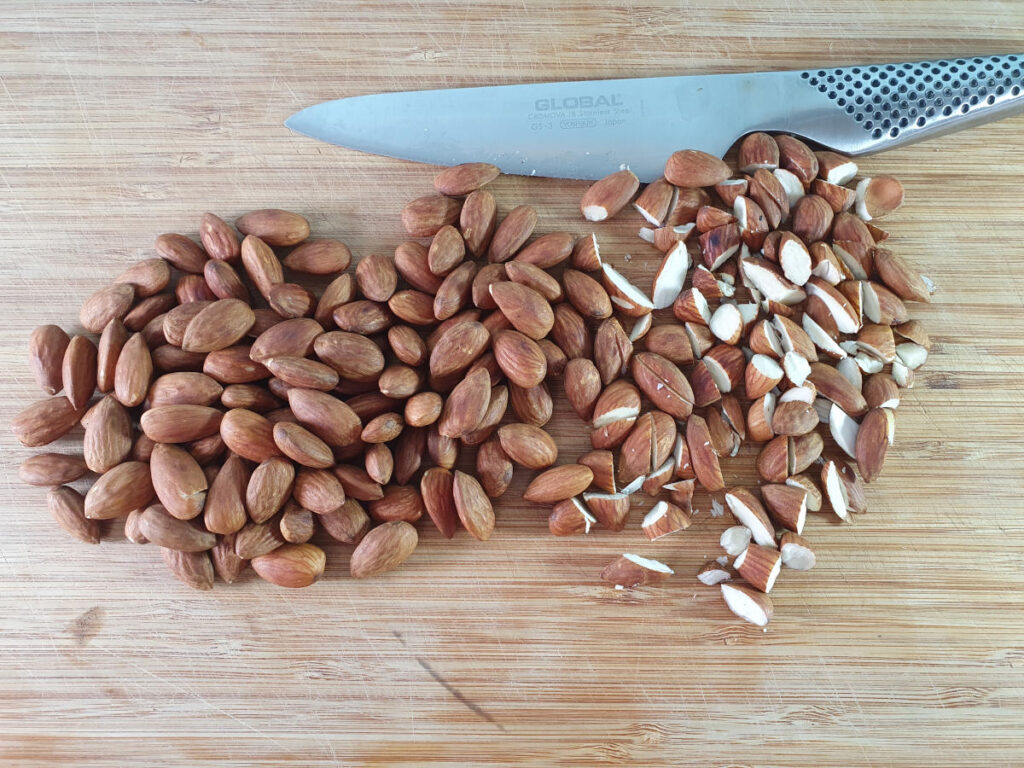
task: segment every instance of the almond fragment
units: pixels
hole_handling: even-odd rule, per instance
[[[783,565],[791,569],[804,571],[812,569],[816,563],[816,557],[807,540],[796,534],[788,531],[782,535],[780,543],[781,557]]]
[[[865,221],[884,217],[903,205],[904,195],[904,188],[898,180],[889,176],[880,176],[871,178],[864,178],[858,183],[856,191],[856,211],[858,216]]]
[[[697,573],[697,579],[707,586],[713,586],[731,580],[732,574],[729,569],[716,560],[712,560],[705,563]]]
[[[773,546],[769,547],[752,544],[738,556],[733,564],[740,576],[747,580],[752,586],[764,593],[770,592],[781,570],[781,552]]]
[[[565,536],[590,532],[590,527],[597,521],[590,513],[582,502],[576,498],[571,498],[555,504],[549,517],[549,531],[556,536]]]
[[[625,588],[631,588],[656,583],[663,580],[674,573],[668,566],[658,561],[633,554],[627,553],[622,555],[603,569],[600,579]]]
[[[819,176],[830,184],[843,185],[850,181],[856,176],[858,171],[857,166],[850,158],[831,151],[820,151],[815,154],[819,162]]]
[[[802,141],[792,136],[786,135],[779,135],[775,137],[779,150],[781,167],[794,173],[804,185],[809,185],[817,175],[819,170],[819,162],[814,152]]]
[[[638,317],[651,312],[654,308],[653,302],[611,265],[607,263],[602,263],[602,281],[614,307],[628,317]]]
[[[663,309],[672,305],[680,294],[689,266],[689,254],[684,243],[678,243],[667,252],[653,280],[652,289],[652,301],[654,309]]]
[[[750,174],[761,168],[772,170],[778,167],[780,155],[779,147],[775,139],[767,133],[756,132],[748,135],[744,138],[740,146],[737,161],[740,171]]]
[[[607,385],[627,372],[633,350],[633,346],[618,320],[614,318],[608,318],[601,323],[595,335],[593,352],[595,362],[603,383]]]
[[[675,189],[667,180],[662,177],[646,185],[643,190],[633,203],[635,209],[650,223],[654,226],[659,227],[670,211],[675,193]]]
[[[644,518],[642,525],[644,532],[652,541],[688,528],[691,524],[691,520],[688,514],[678,507],[665,501],[658,501],[647,514]]]
[[[633,377],[637,385],[657,408],[678,419],[685,419],[689,417],[694,405],[694,392],[681,370],[671,361],[653,352],[640,352],[633,356],[631,366]]]
[[[615,215],[632,200],[639,186],[639,181],[635,174],[627,169],[613,173],[594,183],[585,193],[581,201],[580,206],[584,218],[590,221],[602,221]]]
[[[571,256],[571,263],[574,268],[587,272],[595,271],[601,269],[601,263],[599,247],[594,232],[576,240]]]
[[[714,450],[706,421],[699,416],[691,415],[686,424],[686,442],[696,475],[698,481],[704,489],[710,492],[718,491],[724,489],[724,482],[717,455]]]
[[[617,489],[615,479],[614,456],[610,450],[593,450],[577,459],[577,463],[590,468],[593,476],[592,485],[606,493],[616,493]]]
[[[723,596],[729,609],[737,616],[750,623],[760,627],[766,626],[771,620],[773,612],[773,605],[771,599],[765,594],[739,584],[722,583],[721,587]]]

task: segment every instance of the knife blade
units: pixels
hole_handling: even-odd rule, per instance
[[[371,94],[323,102],[292,115],[285,124],[298,133],[360,151],[441,165],[485,160],[512,174],[597,179],[628,165],[645,183],[661,176],[666,157],[679,148],[695,148],[721,156],[740,136],[758,129],[793,133],[832,149],[854,155],[875,152],[1024,111],[1024,55],[1010,55],[791,71],[544,83]]]

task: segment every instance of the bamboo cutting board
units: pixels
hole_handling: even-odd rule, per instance
[[[866,63],[1024,50],[1024,5],[995,2],[857,2],[759,4],[591,3],[233,3],[15,2],[0,6],[0,359],[4,375],[0,577],[0,753],[5,765],[458,766],[1016,766],[1024,764],[1024,460],[1020,406],[1024,373],[1023,120],[1019,118],[863,160],[865,174],[893,173],[906,183],[908,203],[887,222],[894,249],[924,267],[940,288],[932,305],[912,308],[935,340],[931,358],[898,410],[897,440],[882,478],[869,488],[870,514],[844,526],[817,515],[807,526],[820,562],[812,573],[785,572],[774,592],[777,617],[765,632],[738,622],[692,575],[716,547],[724,519],[711,519],[705,498],[693,529],[655,544],[643,543],[636,523],[628,532],[557,541],[546,533],[546,511],[517,501],[529,475],[521,473],[499,509],[498,531],[485,545],[460,534],[450,543],[426,526],[417,553],[398,573],[356,584],[347,575],[347,547],[328,544],[328,574],[312,589],[289,593],[248,576],[241,584],[198,594],[171,580],[154,548],[130,545],[113,526],[98,548],[71,541],[52,525],[41,491],[17,484],[16,467],[27,455],[5,429],[13,414],[36,395],[24,358],[28,333],[41,322],[73,323],[80,301],[135,259],[150,255],[156,233],[195,232],[204,209],[231,219],[248,209],[275,205],[304,212],[318,234],[343,238],[357,254],[388,252],[402,239],[397,214],[406,200],[428,191],[434,169],[330,147],[289,133],[281,123],[293,111],[326,98],[397,89]],[[493,187],[502,210],[530,201],[541,210],[541,229],[587,232],[576,210],[582,183],[506,177]],[[597,582],[602,565],[630,549],[666,560],[678,574],[659,588],[616,592]],[[598,230],[604,255],[644,284],[656,263],[634,235],[638,220],[626,215]],[[566,458],[581,454],[586,439],[574,417],[562,414],[551,424]],[[738,461],[727,463],[730,480],[750,478]]]

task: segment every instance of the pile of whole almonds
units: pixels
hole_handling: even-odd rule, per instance
[[[63,529],[85,542],[99,542],[101,520],[122,519],[128,540],[156,545],[174,576],[197,589],[235,580],[248,563],[261,578],[285,587],[307,587],[323,573],[327,556],[310,541],[317,531],[353,546],[349,572],[359,578],[397,568],[418,546],[416,523],[426,514],[448,539],[460,526],[485,541],[495,526],[492,501],[506,492],[516,466],[536,472],[523,498],[552,507],[549,528],[555,536],[626,528],[635,493],[655,500],[639,526],[651,541],[689,527],[695,486],[723,499],[738,524],[722,533],[723,555],[696,574],[705,585],[720,585],[730,610],[761,627],[771,619],[770,591],[783,565],[807,571],[816,559],[803,533],[807,511],[830,510],[841,519],[866,510],[862,483],[877,478],[894,435],[894,409],[929,351],[928,334],[908,316],[905,301],[929,301],[931,284],[883,244],[888,235],[871,223],[902,204],[903,186],[891,177],[860,178],[850,158],[812,150],[796,138],[755,133],[740,144],[737,176],[723,160],[692,149],[672,154],[663,177],[643,188],[628,169],[591,185],[580,204],[585,219],[601,222],[632,204],[645,221],[639,235],[664,255],[650,290],[633,284],[601,256],[596,235],[535,234],[537,211],[523,204],[499,218],[495,197],[484,187],[500,173],[492,164],[474,163],[449,168],[435,177],[435,193],[410,201],[401,214],[410,237],[391,257],[372,254],[348,271],[352,254],[341,241],[313,239],[302,215],[272,208],[244,214],[233,227],[209,212],[201,218],[198,242],[177,233],[158,236],[155,257],[140,261],[83,302],[79,320],[86,332],[70,337],[56,324],[38,327],[30,339],[30,364],[46,397],[19,413],[11,428],[25,446],[45,446],[83,424],[82,454],[40,453],[23,462],[21,480],[49,488],[49,509]],[[543,428],[554,410],[550,386],[559,386],[590,431],[593,451],[558,466],[559,446]],[[624,553],[600,575],[623,589],[653,583],[673,573],[667,564]],[[761,488],[726,488],[718,457],[737,454],[744,441],[764,443],[756,460]],[[69,485],[92,472],[97,476],[84,496]]]

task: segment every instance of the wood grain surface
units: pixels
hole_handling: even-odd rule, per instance
[[[871,513],[843,526],[817,515],[807,526],[820,562],[812,573],[785,572],[775,590],[776,618],[766,632],[738,622],[692,574],[716,549],[723,521],[702,512],[687,533],[647,545],[637,528],[562,541],[547,535],[546,510],[515,501],[529,476],[522,472],[499,509],[496,536],[483,545],[461,533],[450,543],[425,525],[420,547],[400,572],[357,584],[347,576],[348,547],[328,544],[328,574],[312,589],[288,592],[253,578],[198,594],[170,579],[155,548],[129,544],[113,525],[100,546],[79,545],[54,528],[41,491],[19,485],[15,468],[28,455],[5,429],[14,413],[36,395],[24,356],[30,329],[47,321],[73,328],[80,301],[135,259],[150,255],[156,233],[195,232],[204,209],[231,219],[248,209],[275,205],[307,214],[317,234],[341,237],[359,254],[390,251],[402,238],[397,215],[405,200],[429,190],[434,168],[347,151],[291,134],[281,123],[291,112],[325,99],[378,91],[560,79],[662,75],[881,62],[1024,50],[1024,3],[839,0],[827,3],[532,2],[50,2],[6,0],[0,7],[0,359],[4,371],[0,446],[0,759],[5,765],[452,766],[1018,766],[1024,763],[1024,416],[1023,120],[1019,118],[863,160],[865,174],[895,173],[907,187],[907,204],[887,222],[894,249],[923,266],[939,287],[933,305],[912,307],[936,341],[931,358],[899,408],[895,443],[882,478],[868,488]],[[587,232],[576,209],[581,183],[504,177],[494,187],[502,210],[530,201],[541,209],[541,229]],[[614,592],[596,578],[611,556],[637,549],[672,564],[678,575],[658,588]],[[599,228],[608,258],[643,283],[656,262],[635,238],[635,216]],[[565,457],[581,453],[586,439],[561,398],[554,427]],[[734,481],[750,475],[734,460],[725,469]]]

